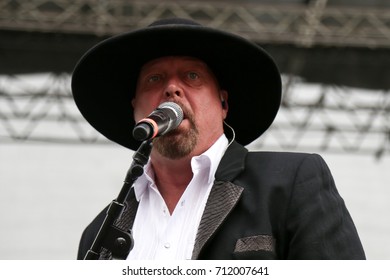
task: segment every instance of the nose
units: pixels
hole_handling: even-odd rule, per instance
[[[166,98],[173,98],[182,97],[183,95],[183,90],[178,83],[174,82],[170,82],[167,86],[164,93]]]

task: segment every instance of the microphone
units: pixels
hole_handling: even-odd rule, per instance
[[[180,106],[173,102],[164,102],[157,107],[149,116],[139,121],[135,126],[133,130],[133,136],[137,141],[142,141],[155,138],[155,137],[163,135],[176,128],[177,128],[183,119],[183,112]]]

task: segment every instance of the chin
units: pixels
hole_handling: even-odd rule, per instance
[[[172,159],[179,159],[187,156],[192,153],[197,145],[198,141],[198,135],[197,130],[191,129],[185,129],[181,127],[172,131],[167,134],[155,139],[153,143],[153,147],[163,156]]]

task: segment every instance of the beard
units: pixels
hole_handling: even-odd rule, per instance
[[[189,155],[194,149],[198,142],[198,138],[199,132],[196,126],[195,121],[194,115],[188,112],[185,112],[186,119],[190,122],[190,129],[177,128],[164,135],[157,138],[153,140],[153,146],[161,155],[170,159],[179,159]],[[183,105],[181,106],[183,110],[184,111]]]

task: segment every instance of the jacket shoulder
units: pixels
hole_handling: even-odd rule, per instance
[[[319,170],[324,168],[328,170],[327,165],[324,160],[320,155],[312,153],[288,152],[279,152],[257,151],[252,151],[247,153],[245,167],[250,169],[252,168],[264,170],[272,171],[272,173],[277,172],[277,173],[283,171],[284,176],[289,172],[297,172],[300,168],[304,167],[306,169],[315,169]]]

